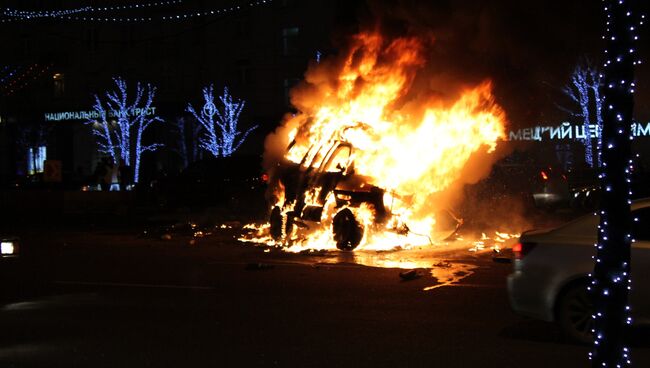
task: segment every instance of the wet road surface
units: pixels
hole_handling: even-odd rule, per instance
[[[136,238],[130,235],[84,233],[26,239],[48,250],[30,261],[23,272],[37,280],[14,280],[24,285],[5,292],[0,307],[0,367],[353,367],[568,367],[587,366],[587,347],[566,343],[553,325],[513,315],[508,305],[505,280],[511,265],[494,263],[489,253],[478,254],[462,251],[438,254],[429,261],[435,271],[417,268],[418,277],[408,281],[400,276],[404,269],[371,267],[358,264],[359,257],[386,258],[386,254],[352,255],[348,253],[290,254],[237,243],[229,233],[200,240],[191,246],[188,239],[157,240]],[[646,331],[639,331],[632,356],[636,367],[650,366],[650,340]],[[450,269],[465,271],[456,283],[424,291],[443,282]],[[391,259],[412,261],[414,256],[406,252],[389,255]]]

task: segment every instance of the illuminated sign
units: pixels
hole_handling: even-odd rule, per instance
[[[601,133],[597,125],[590,124],[586,129],[584,125],[573,125],[569,122],[564,122],[557,126],[538,126],[519,129],[515,131],[510,131],[508,137],[508,141],[537,141],[552,140],[575,139],[585,139],[588,137],[592,139],[599,138]],[[644,124],[636,122],[632,124],[631,128],[633,137],[650,136],[650,122]]]
[[[73,111],[63,112],[45,113],[44,115],[45,121],[54,121],[77,120],[90,120],[103,118],[98,111],[90,110],[92,111]],[[110,110],[107,112],[108,118],[118,118],[125,115],[130,117],[135,116],[148,116],[155,115],[156,107],[149,107],[151,108],[144,109],[138,108],[132,109],[124,113],[120,113],[119,111]]]

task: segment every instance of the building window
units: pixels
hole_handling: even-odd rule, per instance
[[[38,147],[30,147],[27,152],[27,169],[28,175],[33,175],[39,173],[43,173],[44,169],[44,163],[47,158],[46,146],[40,146]]]
[[[291,27],[289,28],[285,28],[282,30],[283,48],[283,53],[285,56],[289,55],[293,55],[297,54],[299,49],[298,44],[299,27]]]
[[[65,91],[65,81],[64,74],[60,73],[55,73],[53,76],[54,97],[60,97],[64,95]]]

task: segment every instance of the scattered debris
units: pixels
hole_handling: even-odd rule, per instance
[[[178,237],[201,238],[212,235],[214,230],[218,229],[218,226],[208,224],[200,225],[190,221],[186,222],[182,222],[171,225],[163,225],[143,230],[138,237],[141,238],[149,238],[154,239],[169,240],[173,237]]]
[[[422,275],[418,270],[414,269],[408,271],[402,272],[399,273],[400,278],[405,281],[409,281],[417,279],[421,277],[422,277]]]
[[[431,267],[439,267],[448,268],[452,267],[452,264],[449,262],[445,261],[441,261],[431,265],[433,266]]]
[[[239,221],[228,221],[218,226],[219,228],[224,229],[241,228],[242,226],[241,222]]]

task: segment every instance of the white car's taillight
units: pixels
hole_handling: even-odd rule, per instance
[[[536,245],[535,243],[525,242],[517,242],[512,248],[513,254],[514,252],[515,259],[521,259],[531,251]]]

